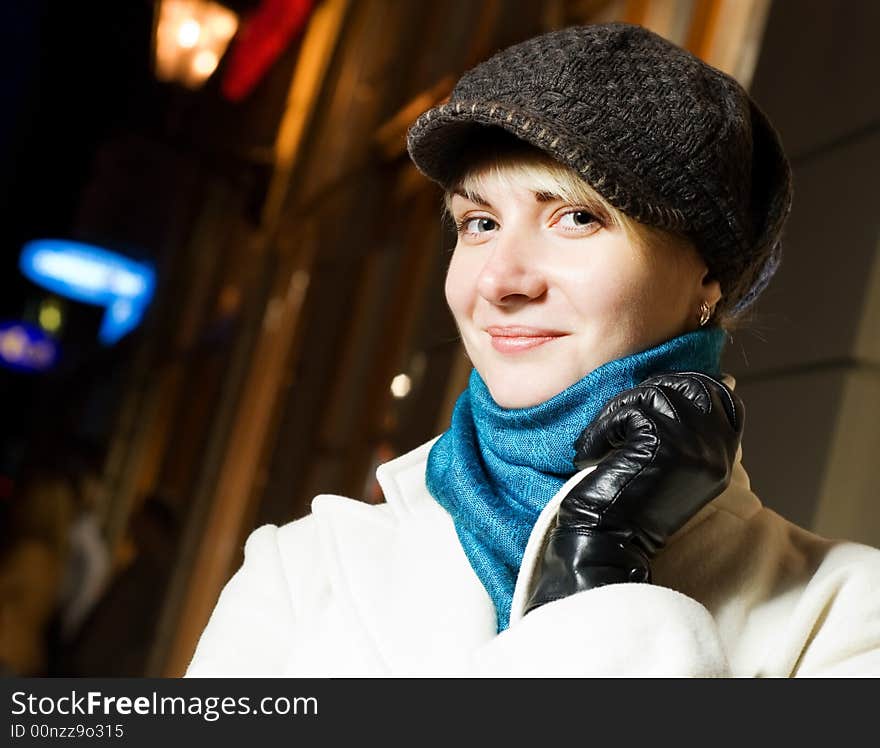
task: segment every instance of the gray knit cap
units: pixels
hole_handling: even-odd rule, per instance
[[[615,208],[640,222],[686,234],[694,241],[714,278],[720,282],[723,296],[715,311],[736,315],[751,305],[770,280],[780,262],[782,228],[791,206],[791,171],[776,130],[736,80],[647,29],[619,22],[564,29],[547,33],[505,49],[462,75],[447,102],[422,114],[408,131],[408,151],[419,171],[449,189],[461,175],[468,149],[492,128],[500,128],[533,145],[575,170]]]

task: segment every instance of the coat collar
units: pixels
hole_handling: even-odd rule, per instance
[[[434,444],[440,437],[436,437],[405,454],[379,466],[376,471],[376,476],[388,504],[399,514],[418,512],[421,506],[427,501],[434,502],[433,498],[427,490],[425,482],[425,473],[429,453]]]
[[[455,674],[463,669],[462,658],[496,635],[496,614],[491,600],[473,571],[458,539],[452,519],[426,490],[424,472],[432,441],[380,467],[376,473],[387,500],[385,505],[374,506],[334,496],[319,496],[311,504],[317,519],[332,585],[353,635],[359,638],[359,650],[370,663],[370,671],[401,675],[423,672]]]

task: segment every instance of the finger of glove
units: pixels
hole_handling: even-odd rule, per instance
[[[600,459],[610,450],[624,443],[629,434],[624,427],[627,423],[626,417],[619,414],[631,408],[640,411],[645,418],[650,414],[660,414],[677,421],[679,416],[667,393],[660,387],[653,385],[637,385],[611,399],[584,430],[575,442],[575,464],[579,469]]]
[[[559,519],[563,523],[593,526],[598,526],[605,510],[614,503],[630,483],[653,459],[659,444],[656,427],[650,416],[638,407],[630,406],[616,410],[607,416],[603,431],[611,452],[591,473],[587,475],[572,488],[561,503]]]
[[[736,419],[735,405],[731,405],[724,394],[724,389],[702,381],[697,377],[680,376],[665,379],[663,384],[652,384],[665,392],[669,401],[678,413],[678,425],[668,421],[659,420],[660,436],[667,435],[674,440],[684,439],[695,449],[701,444],[712,451],[723,443],[725,451],[740,441],[740,433],[732,422],[731,411]]]
[[[680,416],[679,423],[658,418],[658,434],[667,462],[671,460],[681,466],[690,464],[694,471],[693,475],[701,474],[704,480],[717,489],[713,496],[726,488],[731,476],[731,471],[742,436],[743,414],[741,401],[737,402],[726,386],[707,376],[705,383],[697,372],[664,377],[663,384],[652,385],[663,389]],[[701,389],[704,393],[702,397],[696,394]]]
[[[725,413],[729,424],[737,434],[741,435],[744,423],[744,403],[727,385],[713,377],[702,372],[688,371],[686,372],[675,372],[653,376],[645,380],[642,384],[654,384],[672,389],[680,393],[703,413],[710,414],[714,412]]]

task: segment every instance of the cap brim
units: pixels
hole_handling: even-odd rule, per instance
[[[658,212],[649,212],[645,205],[662,206],[662,197],[650,193],[643,179],[630,171],[618,160],[602,158],[607,150],[602,143],[594,142],[589,133],[580,133],[577,138],[560,129],[558,125],[533,114],[492,102],[458,101],[440,105],[422,114],[411,127],[407,135],[407,148],[413,162],[423,174],[446,189],[451,188],[463,173],[464,167],[478,155],[481,145],[498,138],[500,132],[526,142],[548,154],[552,159],[571,168],[616,208],[638,220],[677,229],[681,220],[671,208],[663,212],[663,221],[658,221]]]
[[[552,125],[531,114],[490,102],[460,101],[441,105],[425,112],[411,127],[407,136],[407,145],[410,156],[418,169],[429,178],[447,188],[460,176],[464,163],[478,154],[481,147],[502,137],[510,137],[527,142],[563,163],[569,162],[564,156],[573,150],[570,136],[555,130]]]

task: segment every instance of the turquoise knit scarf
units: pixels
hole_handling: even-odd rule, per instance
[[[457,399],[450,427],[430,449],[426,477],[428,490],[453,518],[460,542],[472,566],[495,604],[499,632],[508,627],[514,585],[529,536],[541,510],[576,471],[573,462],[575,440],[609,399],[649,377],[663,372],[696,370],[718,377],[725,334],[721,328],[709,327],[682,335],[658,346],[603,365],[543,404],[521,409],[505,409],[496,404],[476,369],[471,374],[468,389]]]

